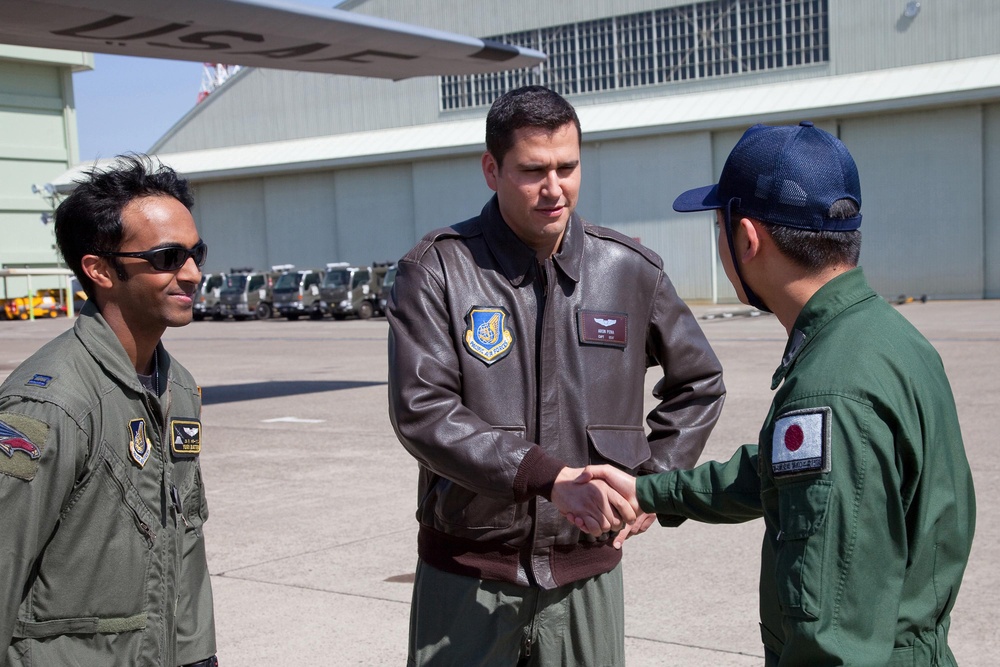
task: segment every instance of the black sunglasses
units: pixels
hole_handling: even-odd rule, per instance
[[[187,262],[188,258],[193,258],[197,266],[201,268],[207,259],[208,247],[204,241],[200,241],[190,249],[179,246],[172,246],[137,252],[105,252],[100,255],[107,257],[131,257],[140,258],[148,262],[155,270],[164,272],[177,271]]]

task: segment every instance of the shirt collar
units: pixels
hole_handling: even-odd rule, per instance
[[[852,306],[877,295],[868,284],[860,267],[856,267],[834,278],[822,286],[808,301],[799,313],[785,348],[781,363],[773,375],[771,388],[775,390],[789,372],[799,357],[809,346],[823,328],[839,315]]]
[[[88,300],[84,304],[74,325],[74,331],[84,347],[101,367],[121,384],[141,393],[146,392],[137,376],[136,371],[123,346],[92,300]],[[169,359],[160,341],[155,352],[159,359],[160,390],[164,386],[163,382],[169,371]]]
[[[497,196],[495,194],[482,210],[483,234],[487,244],[504,274],[515,288],[519,286],[532,274],[537,254],[515,234],[505,222],[500,212]],[[559,250],[552,258],[554,262],[567,277],[574,282],[579,281],[584,245],[583,238],[584,234],[583,223],[575,211],[569,219]]]

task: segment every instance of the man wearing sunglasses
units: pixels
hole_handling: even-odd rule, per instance
[[[193,202],[185,180],[143,156],[123,156],[106,171],[94,170],[56,210],[56,238],[59,250],[89,297],[73,328],[46,345],[17,368],[0,387],[0,556],[0,667],[28,665],[174,666],[217,666],[212,598],[202,526],[208,514],[199,461],[201,448],[200,391],[191,375],[167,353],[159,339],[167,328],[190,323],[193,299],[208,252],[189,210]]]

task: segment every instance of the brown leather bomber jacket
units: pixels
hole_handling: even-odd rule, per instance
[[[495,195],[477,218],[430,233],[400,261],[389,305],[389,409],[399,441],[420,464],[417,518],[420,524],[418,550],[421,560],[443,571],[549,589],[612,570],[622,557],[607,538],[594,539],[569,524],[547,498],[560,469],[608,462],[636,474],[694,467],[721,410],[725,394],[720,363],[688,308],[677,296],[656,254],[615,231],[586,224],[574,213],[557,254],[542,265],[502,220]],[[658,365],[663,373],[653,392],[659,402],[648,416],[649,436],[642,425],[646,368]]]

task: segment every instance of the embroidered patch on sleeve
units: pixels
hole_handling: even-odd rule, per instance
[[[28,481],[32,480],[36,474],[41,456],[45,446],[49,428],[45,423],[22,415],[10,413],[0,413],[0,473]]]
[[[828,406],[794,411],[783,414],[776,420],[773,433],[771,457],[772,471],[775,476],[791,476],[812,473],[829,472],[831,468],[830,433],[832,411]]]
[[[467,328],[465,333],[464,340],[467,350],[474,356],[490,366],[504,357],[513,349],[514,339],[513,333],[508,329],[510,315],[504,308],[493,306],[473,306],[466,315]]]
[[[171,449],[175,456],[196,456],[200,454],[202,441],[201,434],[201,425],[199,420],[171,420]]]
[[[580,342],[586,344],[611,346],[624,348],[627,344],[628,330],[628,317],[626,313],[581,310],[578,314],[578,326]]]
[[[28,386],[35,386],[43,388],[47,388],[49,384],[53,379],[52,376],[40,374],[34,374],[25,384]]]

